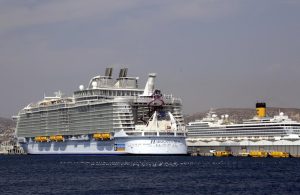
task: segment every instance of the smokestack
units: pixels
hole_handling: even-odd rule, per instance
[[[123,77],[124,71],[124,69],[120,69],[119,76],[119,78]]]
[[[128,68],[124,68],[123,71],[123,77],[127,77],[127,74]]]
[[[105,72],[105,76],[108,76],[109,74],[109,68],[106,68]]]
[[[113,68],[106,68],[105,75],[107,77],[111,77],[112,75]]]
[[[113,69],[114,68],[109,68],[109,77],[112,77]]]
[[[266,103],[256,103],[256,109],[257,117],[262,118],[266,117]]]
[[[121,70],[120,68],[119,78],[127,77],[127,73],[128,69],[126,68],[122,68]]]
[[[154,92],[154,83],[156,75],[155,73],[150,73],[148,79],[148,80],[145,87],[144,92],[142,96],[152,96]]]

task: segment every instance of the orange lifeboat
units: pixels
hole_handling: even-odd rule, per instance
[[[110,133],[95,133],[94,135],[93,133],[93,138],[96,140],[110,140],[111,136]]]
[[[36,138],[35,136],[35,141],[38,142],[47,142],[48,141],[48,137],[44,136],[37,136]]]
[[[50,140],[52,141],[61,142],[59,141],[64,141],[64,137],[61,135],[53,135],[55,136],[50,136]]]

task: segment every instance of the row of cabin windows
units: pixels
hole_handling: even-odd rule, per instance
[[[211,127],[205,128],[189,127],[188,128],[189,130],[202,131],[231,131],[229,130],[236,131],[262,131],[276,129],[282,129],[286,130],[291,129],[299,129],[299,127],[293,127],[283,126],[273,127],[269,126],[271,127],[251,128],[239,128],[241,129],[237,128],[217,128]]]
[[[257,132],[253,133],[251,132],[235,133],[231,132],[223,133],[210,132],[204,133],[188,132],[189,135],[200,135],[198,136],[203,135],[203,136],[208,135],[222,135],[220,134],[227,135],[262,135],[277,134],[285,134],[285,132]]]
[[[94,95],[113,96],[137,96],[142,94],[142,92],[136,91],[117,90],[93,90],[95,91],[91,90],[93,91],[87,91],[79,92],[75,95],[83,96]]]

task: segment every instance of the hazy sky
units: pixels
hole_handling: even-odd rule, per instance
[[[256,101],[266,101],[269,106],[288,107],[300,107],[300,0],[282,0],[253,0],[249,1],[219,0],[153,0],[149,1],[135,0],[25,0],[0,0],[0,87],[1,93],[0,116],[9,117],[31,102],[42,100],[44,93],[51,96],[55,90],[61,90],[69,96],[81,83],[86,86],[91,77],[104,73],[106,67],[114,67],[115,77],[119,68],[125,66],[129,68],[129,76],[140,76],[140,84],[143,88],[148,73],[153,72],[157,73],[157,86],[165,93],[171,93],[182,98],[185,115],[211,108],[228,107],[253,107]]]

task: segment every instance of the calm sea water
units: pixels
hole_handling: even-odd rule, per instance
[[[234,157],[230,158],[202,157],[175,157],[129,156],[0,156],[0,194],[117,194],[300,194],[300,159],[275,159],[269,158],[259,159]]]

